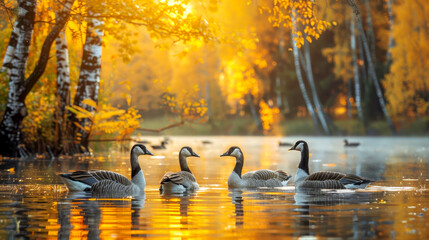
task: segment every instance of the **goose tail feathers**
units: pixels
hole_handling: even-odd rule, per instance
[[[85,183],[75,180],[71,177],[71,174],[60,174],[60,176],[66,185],[70,192],[71,191],[89,191],[91,188],[91,186]]]

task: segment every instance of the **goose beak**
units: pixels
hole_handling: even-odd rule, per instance
[[[153,154],[147,150],[146,149],[146,153],[144,154],[149,155],[153,156]]]
[[[226,152],[222,154],[221,153],[220,157],[229,156],[228,153],[229,152]]]
[[[198,157],[199,159],[200,156],[194,152],[193,151],[192,156]]]
[[[296,148],[292,147],[287,151],[289,151],[296,150],[294,149]]]

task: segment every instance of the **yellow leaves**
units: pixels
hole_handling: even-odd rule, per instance
[[[97,103],[91,99],[84,99],[82,102],[82,103],[92,107],[95,108],[97,108]]]
[[[262,125],[264,132],[264,134],[267,134],[271,129],[275,122],[279,120],[280,110],[276,107],[270,107],[265,101],[261,100],[259,104],[260,109],[259,112],[261,117]]]
[[[200,119],[204,117],[207,111],[207,105],[204,99],[198,99],[198,95],[200,90],[198,84],[194,84],[189,90],[185,89],[175,97],[167,87],[162,98],[163,105],[169,109],[172,113],[180,116],[181,121],[189,121],[196,120]]]
[[[427,31],[422,31],[421,27],[426,26],[429,19],[428,13],[422,9],[428,9],[429,5],[427,1],[417,0],[419,1],[401,1],[394,5],[393,9],[395,17],[399,21],[394,21],[394,25],[392,34],[396,44],[391,48],[392,60],[392,64],[390,68],[390,73],[386,75],[383,83],[385,90],[385,94],[388,104],[388,109],[394,120],[401,122],[405,122],[406,118],[412,120],[418,117],[427,116],[427,109],[428,103],[427,94],[429,83],[429,73],[427,70],[429,67],[429,49],[427,46],[427,39],[428,35]],[[403,36],[406,32],[406,37]]]
[[[268,20],[272,25],[273,27],[277,27],[281,24],[285,27],[290,28],[295,36],[294,38],[296,46],[301,47],[304,43],[304,39],[311,43],[313,38],[318,39],[321,33],[331,26],[330,22],[318,19],[314,13],[315,9],[315,6],[312,1],[301,1],[279,0],[274,2],[272,6],[267,5],[259,8],[260,12],[264,12],[268,13]],[[332,24],[336,25],[336,21]],[[294,25],[295,20],[295,27]]]
[[[93,135],[98,135],[102,133],[112,134],[115,133],[120,137],[131,133],[135,131],[140,125],[139,119],[142,117],[139,115],[137,110],[132,107],[125,110],[123,109],[119,109],[107,104],[102,104],[97,107],[97,104],[93,101],[89,99],[86,99],[81,102],[94,107],[95,111],[89,111],[81,107],[74,105],[71,107],[66,107],[71,113],[75,114],[76,118],[80,119],[85,118],[89,119],[91,121],[86,121],[86,125],[82,126],[78,124],[75,124],[77,127]]]

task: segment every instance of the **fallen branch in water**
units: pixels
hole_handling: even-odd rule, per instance
[[[140,128],[135,129],[141,131],[154,132],[158,132],[158,133],[171,128],[181,126],[184,124],[184,121],[180,121],[180,122],[168,125],[162,128],[156,129]]]

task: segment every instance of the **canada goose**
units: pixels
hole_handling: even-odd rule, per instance
[[[246,173],[241,176],[244,161],[244,157],[242,152],[239,147],[234,146],[229,148],[230,149],[219,157],[232,156],[236,158],[236,164],[233,170],[228,179],[228,188],[245,188],[268,187],[281,187],[286,185],[291,176],[287,173],[281,170],[271,171],[273,170],[259,170]]]
[[[279,147],[285,146],[289,146],[289,147],[294,145],[292,143],[279,141],[278,143]]]
[[[344,139],[344,146],[347,147],[356,147],[360,145],[360,143],[356,142],[348,142],[348,140],[346,139]]]
[[[165,141],[163,141],[162,140],[161,145],[152,145],[151,147],[154,149],[165,149],[166,148],[165,145],[169,142]]]
[[[183,147],[179,153],[179,162],[181,171],[173,173],[174,172],[167,172],[163,177],[161,181],[160,192],[176,193],[183,193],[187,191],[194,191],[199,189],[199,186],[187,163],[187,157],[199,157],[199,155],[194,152],[191,147]]]
[[[295,150],[301,152],[301,159],[295,177],[295,185],[297,189],[346,189],[344,188],[351,189],[364,188],[370,183],[374,181],[372,180],[366,179],[356,175],[352,174],[345,174],[336,172],[324,171],[317,172],[310,174],[308,165],[309,157],[309,151],[308,144],[304,141],[300,140],[295,143],[295,145],[288,150]]]
[[[149,144],[152,142],[148,140],[140,140],[136,142],[139,144]]]
[[[121,174],[110,171],[102,170],[76,171],[72,173],[60,174],[65,183],[70,191],[88,191],[96,194],[117,193],[132,195],[144,193],[145,183],[145,179],[138,161],[138,156],[143,155],[154,155],[149,152],[145,146],[141,144],[137,144],[132,147],[130,155],[130,159],[132,171],[132,179],[131,181],[126,177]]]

